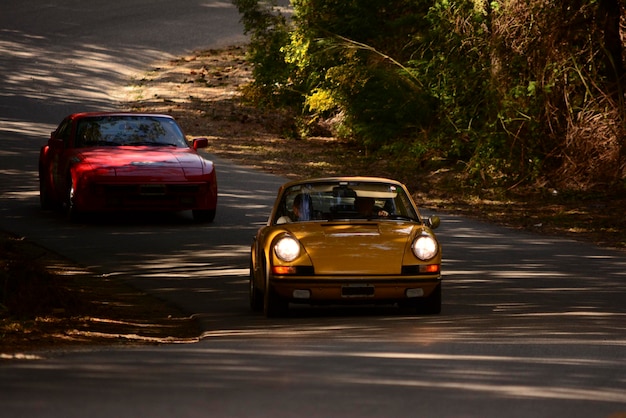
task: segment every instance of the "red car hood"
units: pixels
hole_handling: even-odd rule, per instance
[[[116,177],[136,176],[149,177],[153,180],[173,180],[192,177],[210,173],[213,167],[211,162],[202,158],[192,150],[187,148],[159,147],[141,147],[129,146],[123,147],[89,148],[83,149],[76,155],[83,164],[88,164],[93,169],[108,169],[115,173]]]
[[[298,238],[305,248],[313,263],[317,274],[400,274],[403,259],[408,242],[416,225],[402,222],[373,222],[334,223],[309,223],[289,224],[289,229]]]

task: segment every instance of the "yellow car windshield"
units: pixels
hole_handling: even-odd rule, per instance
[[[316,221],[350,220],[354,219],[363,220],[379,219],[420,221],[417,211],[403,189],[393,184],[381,182],[316,182],[299,184],[289,187],[283,192],[274,221],[276,223]]]

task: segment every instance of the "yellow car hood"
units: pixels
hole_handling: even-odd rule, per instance
[[[407,243],[416,225],[412,223],[384,222],[370,222],[355,223],[307,223],[295,224],[288,229],[297,237],[310,257],[317,275],[358,274],[370,275],[383,274],[400,274]]]

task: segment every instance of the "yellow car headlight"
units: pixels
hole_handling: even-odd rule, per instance
[[[274,246],[274,251],[277,257],[281,260],[285,262],[291,262],[298,258],[300,254],[300,245],[298,241],[294,238],[290,236],[286,235],[277,240]]]
[[[412,250],[415,256],[419,259],[424,261],[429,260],[433,258],[437,255],[438,251],[438,245],[436,241],[432,236],[428,235],[421,235],[414,240],[412,244]]]

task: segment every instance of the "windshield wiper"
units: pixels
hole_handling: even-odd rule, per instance
[[[141,142],[134,142],[129,145],[138,146],[150,146],[169,147],[177,147],[178,145],[174,143],[163,143],[148,141],[143,141]]]
[[[415,222],[417,220],[411,217],[397,214],[391,214],[386,218],[390,219],[401,220],[406,220]]]
[[[117,142],[113,141],[110,141],[102,140],[94,143],[88,143],[87,147],[88,146],[118,146],[123,145]]]

